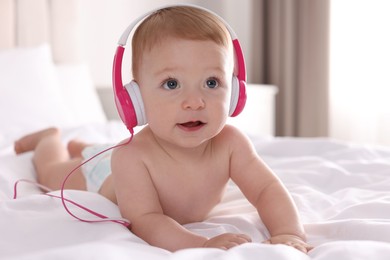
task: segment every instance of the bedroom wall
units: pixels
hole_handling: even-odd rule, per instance
[[[145,0],[141,1],[125,0],[85,0],[80,1],[82,46],[84,59],[90,67],[94,83],[98,88],[111,87],[111,69],[113,56],[117,45],[117,41],[124,30],[133,20],[147,11],[153,8],[168,4],[183,3],[189,3],[201,5],[216,12],[228,22],[235,31],[239,38],[246,58],[248,78],[248,82],[256,82],[256,71],[259,65],[259,59],[254,59],[252,53],[258,48],[257,43],[253,44],[256,37],[256,30],[253,26],[252,19],[258,16],[254,10],[255,0],[244,0],[240,1],[230,0],[216,0],[212,1],[202,0],[184,0],[180,1],[168,0]],[[127,48],[125,53],[124,68],[123,75],[129,75],[125,80],[126,82],[131,79],[130,70],[130,48]]]

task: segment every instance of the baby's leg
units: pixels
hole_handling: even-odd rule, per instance
[[[14,149],[16,154],[20,154],[26,152],[33,151],[37,145],[39,141],[45,137],[46,136],[55,134],[59,134],[59,130],[55,128],[48,128],[25,136],[14,142]]]
[[[80,157],[70,158],[67,148],[62,143],[59,130],[55,128],[51,128],[28,135],[15,142],[15,151],[18,153],[34,150],[33,162],[37,172],[38,182],[54,190],[60,189],[64,178],[77,166],[84,160]],[[85,179],[80,169],[78,169],[68,180],[65,187],[67,189],[71,189],[86,190],[86,186]]]
[[[68,142],[67,149],[69,153],[70,158],[82,157],[82,151],[87,147],[91,145],[89,144],[75,139]]]

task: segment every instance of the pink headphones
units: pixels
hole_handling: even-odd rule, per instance
[[[122,64],[124,49],[128,38],[134,27],[142,20],[151,14],[157,11],[171,6],[166,6],[164,7],[153,10],[141,16],[130,24],[124,32],[118,42],[118,46],[114,57],[112,77],[113,77],[113,87],[116,105],[120,118],[131,132],[135,126],[140,126],[147,123],[144,106],[141,94],[137,83],[133,81],[123,86],[122,79]],[[188,6],[204,10],[218,17],[225,25],[231,36],[236,56],[236,66],[238,70],[238,74],[232,76],[232,89],[229,112],[229,116],[234,117],[241,113],[246,103],[246,71],[243,53],[239,42],[236,35],[230,26],[218,15],[204,8],[191,5],[172,5],[175,6]]]

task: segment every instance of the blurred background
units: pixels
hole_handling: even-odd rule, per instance
[[[80,36],[80,48],[85,61],[89,66],[95,86],[99,89],[111,89],[111,71],[112,61],[118,40],[125,28],[136,18],[149,10],[166,4],[185,3],[197,4],[215,11],[228,22],[237,34],[243,48],[247,63],[248,83],[269,84],[279,87],[275,102],[275,132],[276,136],[328,137],[360,142],[390,145],[390,103],[387,99],[390,95],[390,82],[388,70],[390,59],[390,38],[387,27],[390,23],[390,1],[384,0],[215,0],[184,0],[180,1],[166,0],[84,0],[79,2]],[[128,76],[127,82],[131,79],[129,58],[124,58],[124,74]],[[124,55],[131,56],[129,47]]]
[[[329,18],[329,0],[318,1],[252,0],[237,1],[233,0],[216,0],[212,1],[198,0],[175,1],[171,0],[146,0],[142,1],[120,0],[82,0],[80,9],[82,22],[81,36],[85,57],[90,66],[93,78],[98,89],[111,86],[111,64],[117,41],[124,30],[135,18],[149,10],[166,4],[185,3],[200,5],[216,12],[227,21],[236,32],[244,50],[247,65],[248,83],[272,84],[278,87],[276,98],[275,134],[281,136],[328,136],[328,40]],[[124,71],[122,75],[128,75],[131,80],[130,69],[130,57],[125,57]],[[131,56],[129,47],[124,55]]]

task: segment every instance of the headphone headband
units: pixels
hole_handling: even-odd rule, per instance
[[[221,17],[217,14],[205,8],[198,6],[190,4],[174,4],[172,5],[167,5],[157,8],[151,10],[144,14],[140,16],[131,23],[122,34],[118,42],[118,45],[123,46],[125,46],[129,37],[134,27],[141,21],[152,14],[158,11],[166,8],[175,7],[191,7],[202,10],[214,15],[215,16],[224,24],[226,28],[229,32],[232,39],[233,40],[237,39],[237,37],[235,33],[228,23]]]

